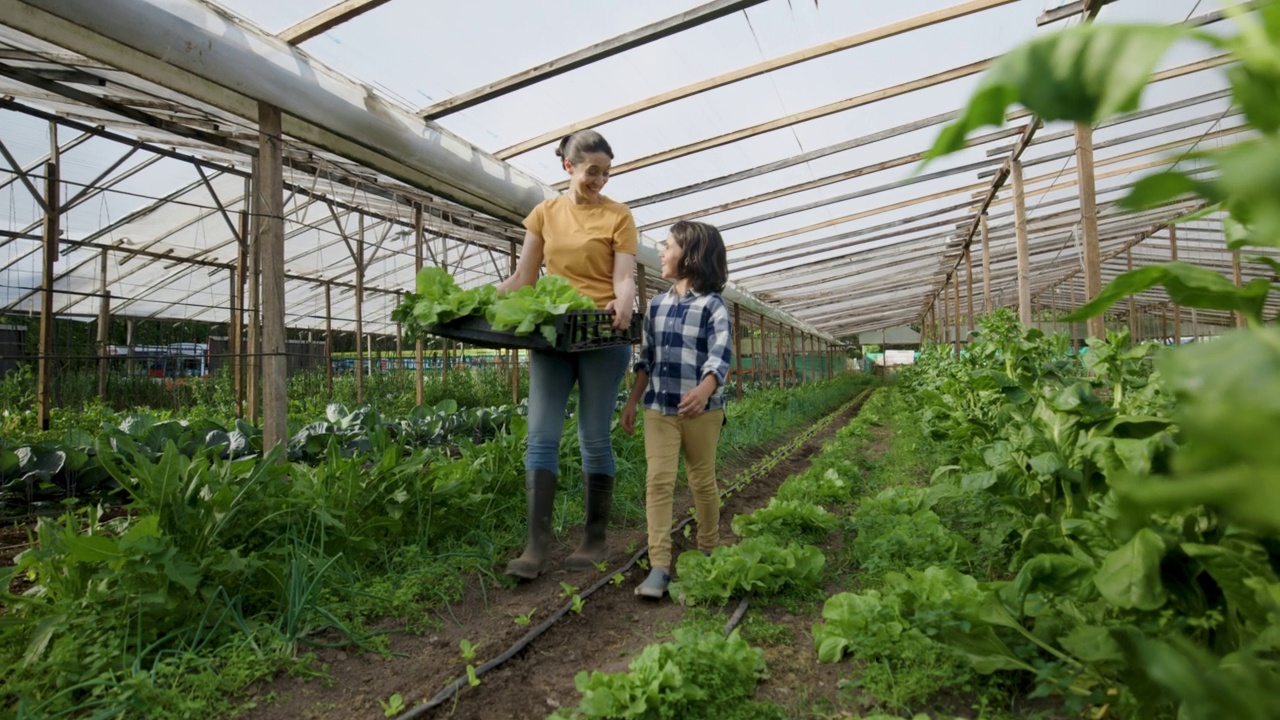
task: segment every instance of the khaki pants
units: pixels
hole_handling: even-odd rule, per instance
[[[691,420],[646,409],[644,413],[644,433],[647,468],[646,501],[650,565],[671,571],[672,553],[671,533],[674,489],[680,453],[683,449],[687,477],[694,503],[697,526],[697,548],[709,552],[718,545],[719,503],[715,471],[716,451],[724,414],[723,410],[709,411]]]

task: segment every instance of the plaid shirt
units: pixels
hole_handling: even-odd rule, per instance
[[[649,372],[649,378],[643,401],[644,407],[669,415],[678,414],[678,407],[682,396],[692,390],[708,375],[714,375],[719,383],[705,406],[707,411],[722,409],[725,402],[722,390],[730,364],[732,348],[731,324],[728,309],[719,294],[689,292],[680,298],[673,289],[652,299],[644,323],[643,341],[635,371]]]

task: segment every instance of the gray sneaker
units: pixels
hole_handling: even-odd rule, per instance
[[[635,589],[635,596],[657,599],[661,599],[666,593],[671,578],[670,574],[660,568],[653,568],[647,578],[639,585]]]

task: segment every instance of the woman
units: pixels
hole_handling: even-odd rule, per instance
[[[529,427],[526,466],[528,541],[522,556],[510,562],[505,573],[521,579],[535,579],[543,570],[552,533],[553,502],[559,470],[558,458],[568,396],[575,383],[579,386],[578,420],[584,477],[585,533],[581,546],[565,561],[569,570],[587,570],[607,556],[606,533],[614,485],[615,465],[610,433],[617,396],[632,353],[628,345],[569,354],[532,351],[530,359]],[[596,131],[583,130],[564,137],[555,151],[570,179],[568,191],[537,206],[524,221],[527,234],[515,273],[497,286],[501,294],[536,282],[544,260],[549,273],[561,276],[614,316],[614,328],[629,328],[633,312],[635,255],[639,236],[629,208],[602,195],[614,154],[606,140]]]

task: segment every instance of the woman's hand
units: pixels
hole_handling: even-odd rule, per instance
[[[637,408],[636,404],[632,402],[628,402],[624,408],[621,417],[621,428],[629,435],[634,434],[637,417]]]
[[[631,302],[629,299],[624,303],[621,298],[612,301],[607,304],[605,309],[613,313],[614,317],[612,326],[615,330],[624,331],[628,329],[630,325],[633,313]]]
[[[635,298],[635,255],[623,253],[614,253],[613,284],[615,299],[606,305],[605,309],[613,313],[614,319],[612,326],[615,330],[624,331],[629,328],[633,313],[633,305]]]

